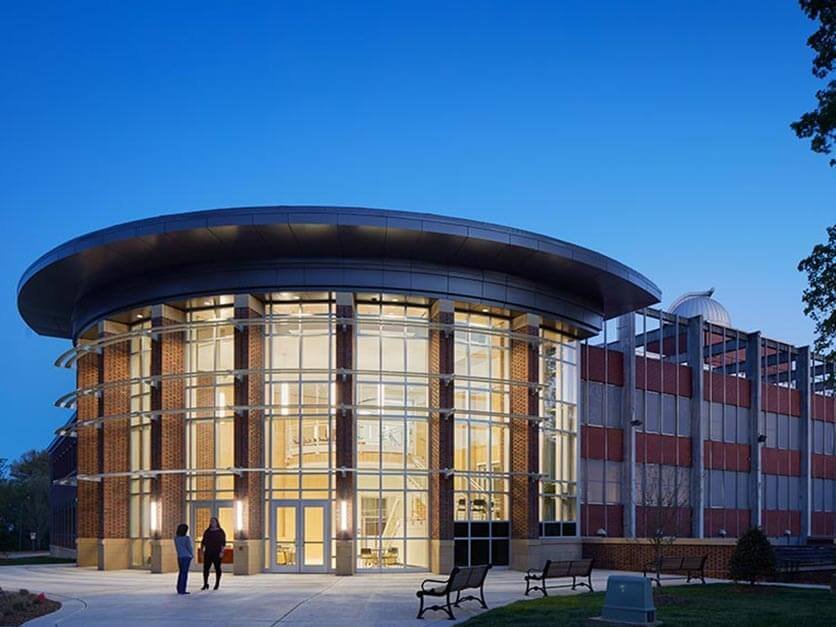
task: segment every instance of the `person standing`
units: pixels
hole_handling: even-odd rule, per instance
[[[221,565],[226,545],[226,535],[224,531],[220,526],[217,518],[213,516],[210,520],[209,526],[204,532],[201,542],[201,547],[203,551],[203,586],[200,590],[206,590],[209,588],[208,581],[210,567],[214,565],[215,573],[215,582],[214,589],[218,590],[221,577]]]
[[[187,534],[189,527],[185,524],[181,524],[177,527],[174,541],[178,562],[178,567],[177,594],[190,594],[187,590],[187,582],[190,563],[193,558],[193,547],[191,539]]]

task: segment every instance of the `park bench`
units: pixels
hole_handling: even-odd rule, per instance
[[[427,610],[444,610],[451,620],[455,620],[452,610],[452,606],[458,607],[461,602],[469,600],[475,600],[481,603],[482,608],[487,608],[484,596],[484,583],[491,564],[467,567],[454,567],[446,580],[434,579],[427,579],[422,582],[421,589],[415,594],[420,600],[420,606],[417,618],[421,619]],[[446,601],[444,605],[435,605],[424,608],[426,597],[443,597]],[[479,597],[471,595],[462,597],[461,592],[470,589],[479,589]],[[456,597],[451,606],[451,596],[455,592]]]
[[[818,545],[798,545],[796,546],[778,546],[774,548],[775,553],[776,569],[779,575],[783,575],[787,579],[792,579],[801,571],[830,570],[834,569],[834,550],[832,546]]]
[[[704,576],[705,564],[707,560],[707,555],[696,557],[684,557],[668,556],[647,565],[644,570],[643,574],[646,578],[649,572],[651,581],[655,581],[660,588],[662,579],[670,580],[675,579],[687,579],[687,583],[692,579],[700,579],[702,583],[706,583]],[[667,574],[672,576],[662,578],[662,574]]]
[[[570,587],[574,590],[578,586],[586,586],[592,592],[591,575],[593,564],[593,559],[583,559],[579,560],[557,561],[547,560],[542,570],[529,569],[525,577],[526,586],[525,595],[527,596],[530,591],[539,590],[547,597],[547,587],[556,588]],[[547,580],[568,578],[572,577],[572,582],[561,585],[547,586]],[[587,581],[577,581],[577,577],[585,577]],[[538,585],[532,585],[533,581]]]

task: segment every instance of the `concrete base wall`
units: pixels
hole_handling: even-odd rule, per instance
[[[510,539],[510,567],[515,570],[524,571],[533,568],[542,568],[543,563],[542,552],[542,545],[540,539]]]
[[[82,538],[80,537],[76,539],[77,563],[78,567],[98,567],[98,544],[99,540],[96,538]]]
[[[647,539],[611,538],[597,538],[583,537],[583,557],[595,559],[594,567],[602,569],[624,570],[641,572],[654,558],[653,547]],[[664,554],[670,556],[708,556],[706,564],[706,575],[714,577],[727,577],[728,564],[736,544],[736,539],[700,539],[682,538],[665,547]]]
[[[169,573],[178,571],[178,567],[175,547],[173,539],[155,539],[151,541],[151,573]],[[197,561],[193,559],[193,564]]]
[[[107,538],[98,540],[98,566],[99,570],[123,570],[130,568],[130,539],[124,538]]]
[[[77,550],[61,546],[55,545],[50,545],[49,550],[51,556],[56,558],[67,559],[77,559]]]
[[[250,539],[246,540],[234,540],[234,548],[233,571],[235,575],[251,575],[261,573],[264,569],[264,541],[260,539]]]
[[[340,576],[353,575],[355,571],[354,544],[353,540],[336,540],[335,552],[336,560],[335,574]]]
[[[580,538],[553,539],[547,538],[541,538],[540,555],[543,564],[546,560],[559,561],[582,559],[583,551],[582,543]],[[542,568],[542,564],[536,568]]]
[[[430,539],[430,572],[437,574],[449,574],[454,565],[454,540],[444,540]]]

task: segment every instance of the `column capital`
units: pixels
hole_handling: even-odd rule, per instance
[[[181,310],[166,304],[158,304],[151,307],[151,320],[164,319],[179,323],[185,322],[186,318],[185,312]]]
[[[234,309],[248,309],[255,312],[260,315],[264,315],[264,305],[262,301],[250,294],[236,294],[234,297]]]

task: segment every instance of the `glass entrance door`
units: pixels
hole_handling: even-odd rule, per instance
[[[303,501],[273,501],[271,507],[271,550],[272,570],[283,572],[326,572],[328,568],[328,556],[330,555],[329,502],[324,500]]]
[[[202,557],[197,554],[204,531],[208,528],[210,517],[217,517],[220,526],[225,532],[227,540],[226,551],[223,563],[227,564],[232,563],[233,553],[234,523],[234,504],[230,501],[193,502],[191,509],[190,532],[194,541],[195,557],[193,564],[202,563]]]

